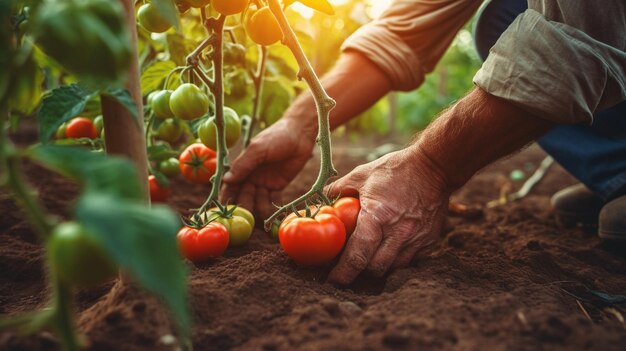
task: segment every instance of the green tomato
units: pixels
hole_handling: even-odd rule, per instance
[[[133,49],[131,44],[129,31],[125,21],[124,9],[119,1],[101,0],[66,0],[62,1],[43,1],[36,9],[31,22],[33,28],[32,35],[39,48],[55,60],[71,73],[77,76],[80,80],[99,85],[107,85],[111,83],[119,83],[125,78],[132,58]]]
[[[182,136],[183,132],[183,123],[177,119],[169,118],[162,122],[157,129],[155,137],[161,140],[168,141],[166,142],[172,143],[178,140]]]
[[[150,106],[155,95],[160,92],[160,90],[156,90],[149,93],[146,98],[146,103],[149,107]]]
[[[113,278],[117,275],[117,267],[102,248],[95,238],[86,232],[85,228],[75,222],[66,222],[59,225],[54,229],[50,238],[47,244],[47,251],[49,256],[51,267],[61,280],[67,283],[85,287],[97,285]]]
[[[66,137],[66,133],[67,123],[62,123],[57,130],[55,134],[55,139],[65,139]]]
[[[279,229],[281,222],[279,221],[274,221],[272,224],[271,230],[269,234],[274,240],[278,241],[279,239],[278,232],[279,234]]]
[[[237,114],[234,110],[228,107],[224,107],[224,117],[226,137],[226,143],[228,148],[233,147],[239,139],[241,134],[241,123]],[[215,123],[215,117],[211,117],[198,128],[198,136],[203,144],[213,150],[217,150],[217,127]]]
[[[100,116],[95,117],[93,122],[98,134],[102,134],[101,133],[103,130],[103,116],[99,115]]]
[[[224,56],[223,60],[226,65],[237,65],[244,66],[246,62],[246,49],[243,45],[236,43],[225,42],[223,50],[224,52]]]
[[[151,32],[158,33],[162,33],[166,31],[171,28],[172,24],[164,18],[157,8],[152,3],[146,3],[139,8],[137,14],[137,20],[140,26],[147,30]]]
[[[230,218],[225,217],[220,213],[218,208],[212,208],[207,211],[208,219],[213,220],[222,224],[227,227],[230,237],[229,246],[240,246],[246,243],[252,234],[255,223],[254,217],[251,212],[246,209],[241,207],[237,207],[233,210],[234,205],[229,205],[226,211],[232,211]]]
[[[179,163],[178,159],[174,158],[169,158],[169,159],[161,161],[159,164],[159,170],[165,175],[169,177],[173,177],[179,174],[180,174],[180,170]]]
[[[200,88],[193,84],[189,83],[181,84],[171,95],[170,100],[170,107],[175,117],[185,120],[191,120],[199,118],[208,113],[209,109],[209,98]]]
[[[151,101],[150,106],[156,117],[161,118],[170,118],[175,116],[170,108],[170,98],[172,94],[173,90],[163,90],[158,92],[152,97]]]

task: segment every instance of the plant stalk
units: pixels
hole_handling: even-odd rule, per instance
[[[261,57],[256,72],[252,76],[253,81],[255,88],[255,95],[253,99],[253,104],[252,115],[250,125],[246,128],[243,141],[244,147],[248,146],[252,137],[255,128],[259,121],[260,105],[263,92],[263,84],[265,76],[266,66],[268,54],[268,50],[266,46],[261,46]]]
[[[327,94],[312,67],[287,20],[278,0],[268,0],[270,9],[276,18],[280,26],[283,33],[283,44],[289,48],[295,57],[300,69],[298,73],[298,78],[305,80],[310,89],[316,105],[318,117],[318,134],[316,139],[320,152],[320,168],[318,176],[315,182],[310,190],[301,196],[289,203],[281,207],[271,216],[264,223],[265,230],[269,231],[274,220],[280,215],[313,196],[318,196],[326,203],[328,199],[322,191],[329,178],[337,174],[332,161],[330,127],[329,119],[330,113],[337,103]]]

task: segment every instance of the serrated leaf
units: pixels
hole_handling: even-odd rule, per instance
[[[118,157],[108,157],[102,153],[90,151],[79,147],[54,145],[39,145],[29,150],[29,154],[32,158],[45,166],[78,182],[83,185],[86,191],[98,191],[107,192],[120,198],[134,200],[140,203],[143,197],[136,170],[131,161]]]
[[[37,118],[39,126],[39,137],[42,142],[48,142],[61,124],[80,114],[84,109],[87,103],[97,92],[87,89],[77,84],[70,84],[72,85],[63,86],[53,90],[49,94],[44,97],[41,107],[37,114]]]
[[[283,114],[286,109],[290,106],[295,95],[295,91],[289,80],[284,77],[280,76],[278,77],[269,77],[264,80],[263,90],[261,102],[261,118],[265,121],[267,125],[270,125],[277,121]]]
[[[284,0],[285,6],[288,6],[292,4],[297,1],[308,7],[313,9],[324,13],[330,15],[334,15],[335,13],[334,9],[330,3],[326,0]]]
[[[186,273],[184,264],[177,250],[176,234],[180,226],[179,218],[165,206],[154,206],[150,208],[142,204],[122,200],[109,194],[100,192],[86,192],[79,200],[75,210],[76,218],[90,232],[99,239],[107,253],[126,271],[147,290],[160,297],[169,307],[175,317],[183,336],[189,335],[190,323],[186,295]]]
[[[152,145],[147,148],[148,157],[151,161],[156,162],[162,161],[168,159],[172,157],[179,157],[180,152],[171,149],[168,145],[162,144],[155,144],[157,145]]]
[[[144,71],[141,76],[141,90],[143,97],[152,91],[161,89],[164,81],[167,76],[172,70],[176,68],[176,64],[172,61],[156,61],[147,68]],[[177,78],[173,76],[170,81]]]
[[[180,29],[180,25],[179,21],[178,12],[174,0],[152,0],[152,2],[155,6],[158,11],[168,22],[174,26],[177,31]]]
[[[127,109],[131,114],[136,122],[139,122],[139,118],[138,107],[130,94],[128,90],[120,88],[110,88],[100,94],[105,95],[111,97]]]

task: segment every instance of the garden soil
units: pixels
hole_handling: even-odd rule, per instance
[[[430,258],[412,262],[410,267],[397,270],[380,279],[364,276],[348,287],[337,287],[324,282],[331,266],[313,269],[296,266],[263,231],[257,229],[247,246],[229,251],[223,258],[190,268],[189,287],[194,326],[192,335],[194,350],[613,350],[625,350],[626,330],[620,306],[610,306],[591,291],[599,291],[614,295],[626,293],[626,249],[602,242],[592,234],[579,229],[560,229],[553,220],[549,199],[554,192],[576,182],[562,168],[554,166],[530,195],[520,201],[485,210],[480,218],[449,217],[441,242]],[[133,285],[111,282],[100,287],[77,292],[78,324],[90,350],[176,350],[176,331],[166,311],[157,300]],[[16,206],[5,192],[0,192],[0,315],[17,314],[46,306],[50,293],[46,288],[43,252],[40,243]],[[453,196],[453,201],[480,207],[503,192],[518,189],[521,183],[510,182],[509,173],[516,168],[531,173],[546,155],[537,147],[533,147],[486,169]],[[77,186],[35,165],[24,164],[28,180],[38,188],[40,200],[51,213],[64,217],[71,212],[78,190]],[[0,333],[0,350],[59,350],[59,345],[49,330],[23,338],[13,332]],[[170,205],[182,213],[201,204],[208,189],[176,179]],[[341,175],[364,161],[348,142],[338,141],[334,161]],[[287,198],[301,194],[313,181],[318,170],[314,159],[285,194]],[[14,137],[19,142],[33,141],[35,132],[27,130]]]

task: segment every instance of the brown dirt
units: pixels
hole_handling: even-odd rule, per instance
[[[626,260],[623,248],[604,247],[598,239],[577,229],[562,230],[557,227],[550,212],[549,199],[553,192],[575,181],[560,168],[555,166],[531,195],[521,201],[486,211],[485,216],[475,221],[451,216],[440,246],[432,258],[415,262],[408,268],[397,270],[381,280],[365,276],[346,289],[324,283],[329,267],[310,269],[297,267],[265,233],[257,231],[246,247],[228,252],[226,256],[216,261],[192,268],[189,283],[194,322],[193,341],[195,350],[553,350],[622,350],[626,340],[626,326],[613,315],[590,303],[581,302],[591,319],[586,317],[573,294],[586,298],[585,288],[617,294],[626,292]],[[79,327],[88,339],[91,350],[174,350],[167,337],[174,329],[166,313],[156,300],[135,287],[111,283],[96,289],[78,292]],[[49,294],[46,290],[41,245],[6,192],[0,194],[0,314],[16,314],[44,306]],[[497,197],[501,187],[510,185],[508,172],[539,163],[544,155],[537,147],[500,162],[477,175],[453,200],[469,204],[482,204]],[[27,163],[25,167],[29,181],[38,187],[42,203],[53,213],[63,216],[70,212],[78,187],[41,168]],[[10,332],[0,333],[0,350],[58,350],[58,344],[48,331],[24,338]],[[208,191],[179,180],[174,183],[176,194],[169,203],[180,212],[199,205]],[[342,175],[364,160],[349,155],[347,143],[338,143],[335,160]],[[290,188],[286,196],[297,195],[312,181],[317,169],[312,161],[297,185]]]

